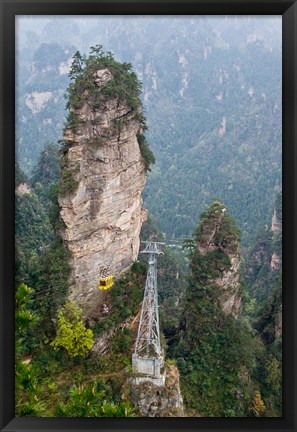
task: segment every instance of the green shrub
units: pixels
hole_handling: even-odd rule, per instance
[[[61,174],[61,178],[58,186],[58,190],[59,194],[61,197],[65,197],[66,195],[74,193],[77,189],[79,182],[75,179],[74,174],[74,172],[77,172],[77,168],[76,170],[71,169],[70,171],[69,167],[67,170],[66,168],[62,170]]]
[[[155,158],[153,153],[149,147],[147,142],[143,134],[137,134],[137,138],[141,154],[143,158],[146,170],[149,171],[151,171],[150,166],[155,163]]]

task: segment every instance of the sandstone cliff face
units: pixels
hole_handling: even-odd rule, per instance
[[[16,188],[15,192],[17,196],[21,196],[29,194],[31,194],[31,189],[27,183],[25,182],[21,183],[16,187]]]
[[[280,236],[282,232],[282,222],[275,208],[274,211],[272,219],[271,229],[273,237],[276,240],[278,236]],[[280,270],[281,268],[282,261],[281,257],[279,253],[275,251],[274,250],[271,259],[270,265],[273,270]]]
[[[71,253],[71,275],[69,297],[77,302],[91,318],[96,305],[102,301],[103,292],[98,289],[99,277],[105,274],[117,276],[131,265],[138,255],[139,249],[139,235],[142,223],[146,218],[146,213],[142,206],[142,192],[145,182],[146,173],[137,138],[137,133],[141,132],[141,124],[137,117],[138,110],[132,110],[123,98],[106,96],[101,92],[97,93],[96,100],[85,91],[83,105],[79,108],[71,109],[77,117],[77,128],[65,127],[63,139],[67,149],[64,156],[66,169],[71,172],[77,186],[75,191],[59,197],[60,216],[66,227],[60,234]],[[109,69],[97,70],[93,76],[96,86],[101,91],[113,77]]]
[[[211,278],[209,282],[213,283],[220,288],[220,295],[219,300],[223,311],[228,314],[231,313],[235,316],[239,314],[241,307],[241,297],[239,292],[240,286],[240,276],[239,272],[240,262],[240,248],[238,239],[227,230],[226,208],[220,202],[215,202],[213,208],[212,214],[206,219],[201,224],[199,239],[196,246],[200,254],[204,256],[216,252],[224,254],[228,258],[229,263],[224,260],[220,260],[214,257],[212,266],[217,276]]]

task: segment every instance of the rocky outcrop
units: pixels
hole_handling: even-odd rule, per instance
[[[239,272],[240,262],[240,252],[239,239],[235,228],[231,226],[231,221],[226,213],[226,209],[222,203],[217,201],[213,203],[209,214],[201,221],[197,244],[197,250],[205,257],[209,257],[209,267],[213,269],[208,283],[216,284],[219,289],[220,295],[219,300],[223,311],[228,314],[231,313],[235,316],[239,314],[241,307],[241,297],[239,292],[240,286],[240,276]]]
[[[173,365],[166,365],[166,374],[165,385],[162,387],[156,386],[151,382],[149,380],[137,385],[131,381],[131,397],[132,401],[139,409],[141,416],[146,417],[183,417],[183,402],[180,390],[179,379],[179,373],[177,367]]]
[[[97,304],[102,302],[103,293],[97,288],[100,276],[108,274],[117,277],[136,260],[139,250],[139,235],[142,223],[146,218],[146,212],[142,207],[142,192],[145,182],[145,167],[136,135],[141,132],[142,125],[138,119],[139,109],[133,111],[124,98],[117,96],[108,96],[102,91],[113,77],[110,70],[105,68],[95,72],[92,79],[98,89],[96,96],[84,92],[83,105],[79,108],[70,108],[76,119],[76,124],[66,127],[63,138],[65,151],[62,174],[62,180],[71,177],[76,189],[59,196],[60,216],[66,227],[60,234],[71,253],[71,274],[69,298],[78,302],[91,319]]]
[[[270,265],[273,270],[279,270],[281,267],[281,260],[278,254],[274,253],[273,252],[271,259]]]
[[[270,265],[273,270],[279,270],[281,269],[282,261],[281,253],[278,253],[281,248],[280,242],[281,244],[282,224],[281,216],[279,213],[278,209],[275,207],[272,219],[271,228],[273,241],[273,245],[277,250],[273,251],[273,253],[271,259]]]
[[[26,182],[22,182],[24,183],[21,183],[17,186],[15,191],[16,195],[21,197],[21,196],[25,195],[30,194],[32,193],[31,189],[27,183]]]
[[[239,244],[237,244],[237,250],[229,254],[231,265],[228,269],[223,269],[221,277],[216,278],[214,281],[220,288],[221,294],[220,300],[222,305],[222,309],[227,313],[233,313],[236,317],[240,311],[241,307],[241,297],[239,293],[240,283],[240,278],[239,269],[240,263]]]
[[[262,230],[257,233],[252,246],[246,257],[244,265],[244,277],[249,288],[249,295],[259,304],[264,301],[268,301],[274,290],[277,282],[279,278],[282,267],[282,197],[281,192],[276,194],[273,213],[271,221],[271,226],[266,225]]]
[[[273,233],[278,232],[282,230],[282,222],[279,218],[277,214],[276,209],[275,209],[273,214],[271,226],[271,230]]]

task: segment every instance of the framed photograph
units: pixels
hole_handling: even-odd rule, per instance
[[[297,8],[296,1],[152,1],[30,1],[0,0],[1,12],[1,301],[1,378],[0,431],[177,431],[181,430],[296,431],[296,204]]]

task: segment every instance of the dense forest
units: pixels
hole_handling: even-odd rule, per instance
[[[116,19],[117,37],[111,32],[108,22],[99,30],[106,45],[119,53],[120,63],[111,51],[104,52],[101,45],[94,46],[87,57],[76,49],[81,42],[87,45],[93,37],[94,29],[85,27],[82,19],[75,36],[76,23],[68,20],[62,31],[74,35],[63,48],[51,32],[58,25],[60,38],[62,28],[58,21],[37,22],[36,31],[27,31],[18,48],[16,208],[16,415],[50,417],[135,417],[141,415],[131,398],[127,384],[132,375],[132,357],[147,271],[147,261],[142,254],[115,283],[104,299],[107,312],[90,321],[75,301],[69,301],[70,253],[60,235],[64,223],[61,219],[58,197],[71,195],[77,188],[76,176],[64,165],[69,148],[62,138],[62,129],[71,128],[75,131],[81,126],[76,112],[92,94],[95,111],[100,100],[98,89],[91,82],[97,68],[109,68],[114,78],[104,88],[104,98],[121,97],[136,113],[144,131],[137,139],[147,176],[144,203],[149,215],[141,230],[141,240],[162,241],[164,254],[158,258],[158,286],[161,335],[166,364],[178,367],[185,417],[282,417],[282,270],[282,237],[281,145],[280,60],[276,35],[268,43],[256,24],[247,20],[240,32],[235,21],[233,32],[238,33],[239,45],[235,47],[226,22],[202,20],[179,20],[179,27],[174,20],[167,26],[162,44],[155,39],[162,22],[144,21],[144,30],[135,19],[132,33],[123,46],[121,35],[127,37],[127,23]],[[261,59],[261,68],[254,67]]]
[[[121,402],[121,389],[131,370],[131,347],[136,336],[136,327],[126,328],[123,333],[117,333],[118,326],[125,320],[136,313],[142,298],[146,272],[145,260],[135,263],[123,279],[119,280],[109,295],[113,311],[108,318],[95,322],[88,331],[80,309],[66,302],[67,276],[67,252],[51,228],[43,206],[44,190],[41,177],[36,194],[30,181],[31,193],[18,198],[17,228],[17,245],[18,255],[16,304],[17,336],[17,415],[58,416],[105,416],[139,415],[129,402]],[[218,235],[218,241],[224,245],[222,249],[202,256],[195,246],[206,222],[216,223],[213,217],[217,204],[213,203],[203,214],[192,239],[184,242],[184,248],[174,245],[165,247],[165,255],[159,259],[159,278],[160,322],[168,359],[175,362],[181,374],[181,386],[187,416],[281,416],[281,332],[278,328],[281,311],[281,273],[268,268],[257,278],[250,277],[249,284],[241,276],[239,291],[242,298],[242,311],[238,317],[223,313],[220,302],[220,289],[213,281],[230,263],[228,253],[239,240],[239,231],[232,218],[226,215]],[[117,334],[107,352],[99,355],[89,351],[95,340],[111,329],[115,329]],[[164,240],[155,223],[150,219],[143,225],[142,238]],[[71,328],[72,337],[78,334],[82,345],[73,343],[68,333],[63,334],[63,326]],[[270,280],[268,292],[263,298],[258,287]],[[274,246],[271,235],[264,253],[270,254]],[[257,265],[250,263],[245,267],[256,272],[261,263],[257,260]],[[46,152],[40,156],[45,165],[45,153],[49,159],[56,153]],[[104,412],[98,409],[98,400],[102,401]],[[50,378],[46,374],[50,370],[55,372]],[[85,383],[85,372],[91,379]],[[60,340],[55,334],[60,327]],[[36,239],[36,244],[30,243],[29,239]],[[41,227],[45,237],[39,236]],[[82,350],[72,351],[72,346]],[[31,199],[35,205],[30,207]]]
[[[282,341],[276,327],[276,316],[281,307],[281,289],[279,272],[276,277],[278,283],[267,297],[260,302],[261,306],[257,312],[246,314],[247,300],[250,294],[246,283],[240,276],[237,287],[234,283],[236,272],[229,271],[234,263],[234,253],[238,253],[239,231],[231,217],[226,213],[220,221],[222,210],[226,210],[223,204],[215,201],[201,216],[199,224],[194,234],[194,241],[186,245],[190,259],[189,272],[186,289],[181,308],[182,312],[179,325],[169,340],[170,355],[175,358],[182,376],[182,389],[187,405],[196,415],[223,416],[267,416],[281,415],[281,360],[279,347]],[[232,289],[236,290],[243,309],[239,316],[233,313],[226,313],[221,303],[232,298]],[[214,246],[203,252],[201,246],[207,239],[207,232],[214,229],[216,233],[212,241]],[[222,272],[229,273],[228,292],[224,291],[222,284]]]

